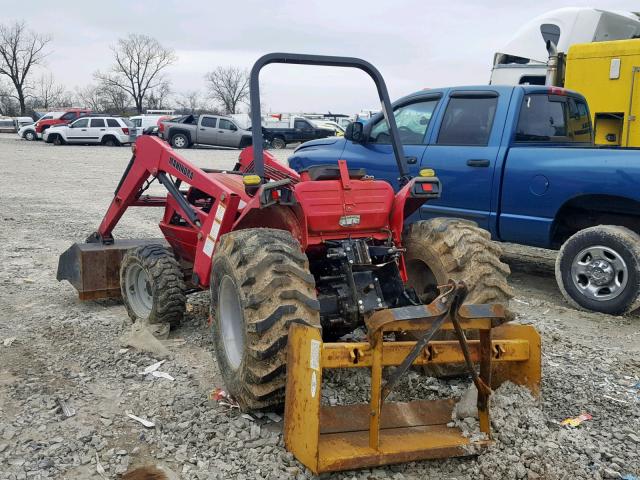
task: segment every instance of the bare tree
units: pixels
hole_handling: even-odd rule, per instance
[[[98,95],[101,99],[103,108],[104,110],[114,114],[126,114],[130,106],[130,96],[123,90],[113,86],[103,83],[97,87],[99,90]]]
[[[82,106],[96,112],[101,112],[104,108],[104,97],[102,91],[100,87],[95,85],[89,85],[83,88],[79,88],[76,93],[77,99]]]
[[[47,110],[53,106],[61,106],[61,101],[65,91],[63,86],[55,82],[53,75],[50,72],[47,76],[46,74],[41,75],[36,84],[34,96],[33,108],[41,108]]]
[[[249,95],[249,75],[247,70],[231,66],[226,67],[218,67],[204,76],[212,99],[221,103],[224,108],[226,114],[231,114],[239,113],[237,112],[240,103],[246,101]]]
[[[175,99],[175,102],[181,111],[186,114],[194,114],[203,108],[201,101],[200,93],[194,90],[192,91],[188,91],[181,94]]]
[[[0,115],[7,116],[17,116],[19,109],[19,107],[11,91],[11,87],[0,81]]]
[[[162,81],[158,87],[149,94],[146,106],[147,109],[166,109],[166,102],[171,93],[171,89],[169,81]]]
[[[32,68],[42,63],[46,55],[45,48],[50,41],[49,37],[27,30],[25,22],[16,22],[12,25],[0,25],[0,74],[9,78],[15,90],[14,98],[18,101],[21,115],[25,115],[27,109],[26,102],[30,85],[28,81]]]
[[[129,36],[118,40],[118,44],[112,48],[116,62],[108,73],[96,72],[95,77],[102,83],[121,90],[130,95],[133,99],[138,113],[142,113],[145,100],[149,94],[166,82],[163,73],[164,69],[175,62],[177,58],[173,50],[162,46],[157,40],[146,35],[130,34]]]

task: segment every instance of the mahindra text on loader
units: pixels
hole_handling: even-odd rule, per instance
[[[421,221],[404,230],[404,220],[425,202],[440,195],[441,183],[430,170],[411,178],[393,115],[387,116],[401,189],[396,194],[388,182],[373,179],[362,169],[352,170],[343,160],[336,165],[318,165],[297,174],[263,150],[263,136],[253,131],[253,146],[243,150],[234,171],[209,170],[194,165],[157,138],[145,135],[137,140],[134,151],[100,227],[83,243],[75,244],[60,256],[58,279],[71,281],[83,299],[121,296],[132,319],[137,322],[178,324],[183,317],[187,292],[205,288],[211,291],[210,321],[213,346],[227,388],[244,410],[285,408],[284,445],[314,473],[425,459],[467,455],[490,443],[489,397],[492,389],[507,380],[526,386],[536,395],[540,387],[540,339],[533,327],[510,323],[511,316],[502,304],[466,304],[467,298],[491,298],[495,291],[506,292],[507,267],[499,262],[498,251],[485,232],[466,223],[443,221],[437,232]],[[462,365],[477,387],[480,429],[486,435],[481,441],[464,437],[459,429],[449,427],[454,400],[386,402],[398,380],[412,366]],[[362,59],[275,53],[261,57],[251,69],[250,96],[253,125],[260,125],[259,73],[267,64],[278,63],[358,68],[373,78],[384,112],[392,112],[386,86],[378,70]],[[321,405],[323,370],[341,368],[371,368],[371,392],[369,404],[332,406]],[[165,208],[160,227],[164,240],[113,239],[112,231],[126,210],[132,206]],[[438,287],[427,274],[432,241],[451,265],[451,280]],[[368,337],[361,342],[335,342],[342,335],[364,325]],[[167,188],[167,196],[152,196],[144,193],[155,180]],[[451,255],[454,248],[468,248],[464,258]],[[440,331],[449,331],[449,340],[433,340]],[[396,367],[387,377],[383,376],[383,367]]]

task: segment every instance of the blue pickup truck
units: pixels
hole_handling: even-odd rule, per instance
[[[424,90],[402,98],[394,104],[394,111],[408,163],[414,175],[424,168],[433,168],[443,184],[442,198],[424,205],[413,220],[452,217],[471,220],[490,232],[494,240],[560,250],[556,263],[556,279],[565,298],[574,306],[612,314],[622,314],[640,307],[640,150],[593,147],[593,135],[587,103],[581,95],[564,89],[535,86],[495,86],[491,85]],[[385,119],[380,114],[364,126],[350,128],[344,138],[327,138],[301,144],[289,159],[290,166],[299,171],[313,165],[336,163],[338,159],[346,159],[350,168],[365,168],[369,175],[387,180],[397,188],[396,168]]]

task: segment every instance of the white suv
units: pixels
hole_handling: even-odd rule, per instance
[[[83,117],[67,125],[57,125],[49,127],[43,134],[43,140],[48,143],[52,143],[55,145],[61,145],[66,143],[85,144],[102,144],[108,146],[115,146],[130,143],[134,140],[133,135],[133,124],[127,119],[119,117],[107,116],[89,116]]]

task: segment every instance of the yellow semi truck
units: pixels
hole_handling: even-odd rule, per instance
[[[595,143],[601,145],[628,147],[640,147],[640,38],[634,39],[571,45],[565,58],[564,73],[564,82],[559,78],[556,84],[563,84],[565,88],[577,91],[584,95],[588,102],[595,133]]]

